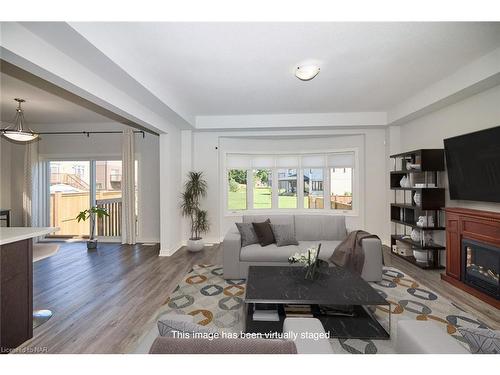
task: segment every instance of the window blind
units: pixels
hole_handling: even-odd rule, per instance
[[[354,166],[354,155],[353,151],[348,153],[339,153],[329,154],[327,158],[328,160],[328,167],[341,168],[349,168],[349,167],[353,168]]]
[[[344,152],[340,153],[316,154],[290,155],[260,155],[242,154],[226,154],[226,167],[229,169],[275,168],[321,168],[325,167],[343,168],[354,167],[355,160],[354,157],[354,152]]]
[[[325,155],[302,155],[301,158],[301,166],[304,167],[308,167],[310,168],[315,167],[319,167],[323,168],[325,165]]]

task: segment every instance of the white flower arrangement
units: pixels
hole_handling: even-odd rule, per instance
[[[305,252],[301,253],[296,253],[288,258],[288,262],[291,263],[299,263],[306,267],[310,266],[315,263],[317,257],[318,249],[317,247],[310,247],[312,248],[308,248]]]

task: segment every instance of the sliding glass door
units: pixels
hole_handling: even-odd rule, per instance
[[[90,233],[90,225],[89,221],[78,223],[76,219],[78,213],[92,206],[105,208],[109,216],[96,220],[95,227],[95,233],[99,238],[118,239],[121,235],[122,191],[122,160],[89,160],[87,161],[49,161],[50,196],[49,200],[50,214],[50,225],[62,228],[53,236],[71,238],[88,237]],[[136,214],[137,212],[137,169],[138,165],[137,160],[135,164],[136,174],[135,184],[136,200]]]
[[[95,198],[96,206],[105,208],[110,216],[96,220],[96,232],[97,236],[116,237],[121,236],[122,193],[121,189],[122,173],[122,160],[116,160],[114,161],[95,161],[96,199]]]
[[[88,236],[90,231],[89,223],[85,222],[77,222],[76,217],[80,211],[88,208],[91,200],[90,188],[91,166],[91,161],[49,161],[50,205],[50,225],[61,228],[55,235],[62,237]]]

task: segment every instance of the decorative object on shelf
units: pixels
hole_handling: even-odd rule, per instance
[[[400,181],[400,186],[403,187],[408,187],[412,186],[410,184],[410,180],[407,176],[403,176],[401,180]]]
[[[201,234],[208,232],[210,226],[207,215],[207,211],[200,209],[200,199],[206,196],[207,192],[207,184],[203,177],[203,172],[188,172],[187,180],[184,185],[184,192],[182,192],[182,201],[180,206],[183,216],[190,218],[191,224],[191,235],[187,243],[187,249],[192,252],[196,252],[201,251],[204,247],[204,243]]]
[[[25,102],[25,100],[18,98],[13,99],[18,103],[18,107],[16,109],[16,113],[15,117],[12,122],[5,129],[1,129],[0,131],[5,137],[18,142],[28,142],[32,141],[39,136],[34,132],[26,125],[26,121],[24,117],[24,113],[21,107],[21,103]]]
[[[406,256],[411,256],[413,253],[410,244],[400,241],[396,241],[396,245],[397,251],[396,251],[399,255]]]
[[[436,186],[436,184],[434,183],[417,183],[416,182],[415,187],[420,188],[435,188]]]
[[[407,162],[406,165],[406,169],[409,170],[420,170],[421,168],[420,164],[410,163],[412,162]]]
[[[434,245],[434,243],[433,236],[431,231],[425,231],[424,237],[423,241],[425,246],[430,246]]]
[[[427,264],[429,262],[433,260],[433,253],[426,250],[413,250],[413,257],[414,256],[416,261],[419,263]]]
[[[90,227],[91,227],[89,240],[87,242],[87,249],[92,250],[97,248],[97,240],[95,237],[95,226],[96,218],[104,218],[105,216],[109,216],[105,208],[101,207],[92,206],[90,208],[80,212],[75,219],[78,221],[76,222],[85,221],[90,218]]]
[[[434,220],[432,216],[419,216],[419,220],[417,221],[416,225],[420,227],[430,227],[434,226]]]
[[[392,251],[393,253],[397,253],[398,251],[397,245],[392,245]]]
[[[420,206],[421,202],[421,194],[419,192],[415,192],[414,197],[413,195],[413,199],[416,205]]]
[[[421,234],[420,230],[417,229],[413,229],[410,236],[412,240],[412,241],[419,242],[421,239]]]
[[[288,258],[288,262],[291,264],[301,264],[306,270],[304,278],[310,280],[315,280],[318,274],[319,267],[327,263],[319,259],[320,249],[321,251],[321,243],[316,247],[312,247],[308,248],[304,253],[296,253]]]

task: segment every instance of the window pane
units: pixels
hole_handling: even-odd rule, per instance
[[[272,208],[272,181],[271,179],[272,175],[272,171],[269,169],[253,169],[253,207],[256,209],[268,209]]]
[[[319,209],[324,208],[324,197],[323,193],[324,191],[323,184],[324,180],[323,175],[323,169],[319,168],[313,169],[304,169],[304,173],[303,177],[304,183],[304,208]]]
[[[352,210],[352,168],[330,168],[330,188],[331,196],[330,200],[332,209],[347,210]]]
[[[247,174],[246,170],[238,169],[232,169],[228,171],[228,199],[227,206],[229,210],[243,210],[247,209]]]
[[[121,182],[122,182],[122,160],[115,160],[113,161],[96,161],[96,168],[95,172],[96,178],[96,206],[106,209],[109,216],[101,218],[97,218],[96,223],[96,232],[98,236],[105,236],[116,237],[121,236],[121,222],[122,200]]]
[[[297,208],[297,169],[277,169],[278,177],[278,208]]]
[[[60,230],[56,232],[55,236],[88,236],[90,226],[88,221],[77,221],[76,217],[82,211],[89,208],[90,204],[90,161],[50,161],[50,226],[60,227]]]

